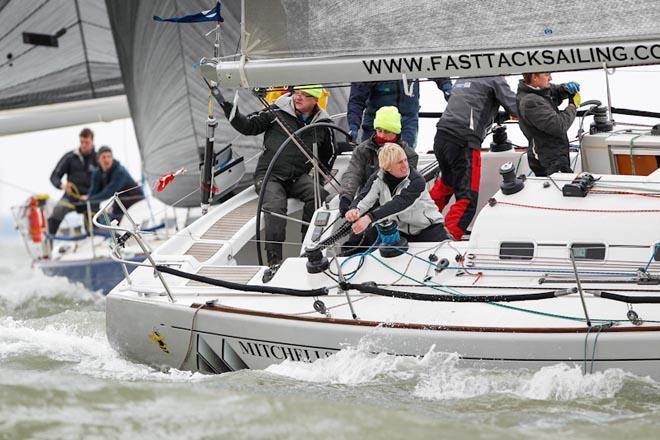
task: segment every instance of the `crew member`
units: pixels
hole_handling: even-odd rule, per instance
[[[441,175],[430,193],[439,211],[443,210],[453,194],[456,200],[445,216],[445,226],[454,239],[460,240],[465,233],[476,212],[480,181],[481,157],[481,145],[501,106],[511,115],[518,116],[514,93],[503,76],[462,79],[456,81],[452,90],[452,96],[445,111],[437,124],[437,130],[434,142],[434,152],[438,161]]]
[[[64,194],[58,202],[48,220],[48,231],[49,235],[55,235],[62,221],[66,214],[79,208],[80,212],[84,212],[84,204],[80,204],[80,196],[87,194],[90,186],[91,174],[97,166],[96,154],[94,146],[94,132],[88,128],[83,128],[79,135],[79,147],[63,155],[51,174],[50,181],[56,188],[64,190]],[[66,181],[62,185],[62,179],[66,174]]]
[[[113,158],[112,150],[107,146],[101,146],[98,151],[97,156],[99,167],[92,174],[90,191],[88,196],[82,196],[81,199],[96,203],[111,198],[115,193],[119,193],[119,199],[126,209],[139,201],[144,199],[144,194],[141,188],[130,175],[124,166],[121,165],[119,161]],[[115,202],[110,209],[110,214],[112,218],[121,221],[124,213]]]
[[[289,133],[281,127],[276,118],[292,133],[307,125],[318,122],[330,122],[330,116],[317,105],[323,93],[322,85],[296,87],[295,92],[280,97],[268,108],[257,113],[246,116],[237,111],[230,123],[236,130],[245,135],[258,135],[264,132],[264,151],[259,158],[254,177],[256,191],[260,192],[266,170],[278,149],[289,137]],[[283,260],[282,243],[285,239],[286,220],[269,214],[274,213],[284,216],[287,212],[287,198],[295,198],[304,202],[303,221],[310,222],[314,212],[314,182],[309,173],[313,165],[291,140],[273,167],[265,192],[263,207],[265,214],[266,250],[269,267],[277,265]],[[317,143],[320,166],[329,172],[334,154],[331,131],[324,126],[307,130],[297,137],[311,157],[313,143]],[[213,93],[229,119],[234,104],[224,100],[220,91],[214,88]],[[321,187],[321,193],[324,198],[328,194]],[[302,225],[303,237],[308,226]]]
[[[353,202],[352,208],[345,215],[346,220],[353,222],[352,231],[356,234],[362,234],[371,224],[387,220],[395,220],[399,231],[409,242],[439,242],[449,238],[443,224],[443,218],[435,206],[426,189],[426,184],[424,179],[416,170],[409,167],[407,156],[403,148],[393,143],[387,143],[379,150],[378,155],[380,171],[371,176],[364,189]],[[378,203],[378,207],[371,209]]]
[[[376,131],[371,137],[360,144],[354,149],[348,166],[341,179],[340,214],[344,216],[358,191],[365,185],[367,181],[378,169],[378,150],[386,143],[397,143],[404,149],[410,166],[416,169],[418,161],[418,154],[404,141],[399,137],[402,129],[401,116],[397,108],[393,106],[380,107],[375,115],[374,124]]]
[[[519,84],[517,92],[517,102],[520,113],[519,126],[529,142],[528,161],[530,168],[537,176],[547,176],[557,172],[571,173],[569,154],[569,143],[567,131],[575,120],[577,108],[580,104],[579,83],[571,82],[559,85],[551,83],[552,77],[548,71],[539,73],[525,73]],[[560,111],[557,107],[566,99],[570,100],[567,107]]]
[[[352,83],[347,108],[347,118],[350,132],[353,139],[358,142],[358,133],[361,126],[362,130],[361,142],[371,139],[375,129],[374,123],[375,115],[378,109],[385,106],[396,106],[401,114],[401,120],[402,127],[400,135],[401,140],[405,141],[411,148],[415,149],[418,131],[418,115],[420,106],[419,101],[420,93],[418,81],[412,81],[412,95],[408,96],[400,80]],[[439,78],[434,80],[439,88],[444,94],[446,100],[448,100],[452,89],[452,81],[447,78]]]

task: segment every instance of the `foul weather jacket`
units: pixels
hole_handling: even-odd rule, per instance
[[[373,135],[371,138],[361,143],[354,149],[348,166],[341,179],[341,196],[352,202],[357,192],[365,185],[368,180],[379,168],[378,155],[378,151],[381,146],[374,141]],[[407,156],[410,168],[416,169],[418,162],[418,155],[403,139],[396,142],[403,148]]]
[[[420,173],[411,168],[409,175],[398,184],[392,193],[384,179],[384,171],[380,170],[371,177],[364,189],[355,199],[352,206],[357,208],[360,213],[365,213],[379,201],[379,206],[369,213],[373,223],[388,219],[396,221],[400,231],[410,235],[417,235],[429,226],[443,222],[443,218],[426,189],[426,182]]]
[[[517,116],[516,96],[509,86],[504,77],[499,76],[491,77],[458,79],[453,87],[451,96],[446,109],[436,126],[438,131],[450,135],[457,139],[467,142],[470,147],[480,149],[487,131],[493,123],[501,105],[509,115]]]
[[[65,174],[67,177],[67,181],[73,183],[81,194],[87,194],[90,187],[92,173],[97,167],[96,153],[94,150],[86,156],[81,155],[79,148],[66,153],[59,161],[50,176],[51,183],[58,189],[62,189],[62,184],[61,179]]]
[[[571,172],[567,132],[576,117],[576,109],[575,105],[569,105],[561,112],[557,106],[570,95],[557,84],[552,84],[546,89],[536,89],[521,81],[518,87],[517,100],[520,111],[519,126],[529,142],[528,156],[532,156],[540,165],[542,170],[532,170],[538,175],[549,175],[555,172]],[[529,162],[533,169],[533,161]]]
[[[133,202],[144,197],[142,190],[124,167],[117,160],[113,160],[113,164],[107,172],[102,171],[100,167],[93,172],[91,182],[91,186],[88,200],[96,202],[108,199],[118,192],[124,191],[133,188],[133,189],[120,195],[120,199],[128,200]]]
[[[255,182],[262,180],[272,159],[279,148],[289,136],[275,120],[276,115],[292,133],[305,126],[317,122],[331,122],[328,113],[318,107],[316,112],[306,123],[297,115],[291,95],[284,95],[276,100],[268,109],[246,116],[237,111],[230,123],[234,129],[245,135],[257,135],[264,133],[263,147],[264,151],[259,158],[255,172]],[[309,172],[313,165],[291,140],[279,157],[272,171],[272,176],[282,181],[297,180],[300,176]],[[311,156],[313,142],[318,144],[318,157],[325,171],[329,170],[334,153],[331,131],[327,128],[321,127],[308,130],[299,135],[298,138]],[[225,115],[229,118],[233,105],[224,105]]]
[[[347,108],[347,120],[350,130],[356,132],[362,126],[365,137],[370,137],[374,131],[373,124],[376,111],[383,106],[396,106],[401,114],[401,122],[402,130],[399,137],[411,146],[415,146],[418,130],[418,115],[420,107],[419,99],[420,93],[418,80],[412,83],[412,96],[408,96],[402,86],[402,80],[393,80],[391,81],[363,82],[351,84],[351,88]],[[452,81],[447,78],[439,78],[434,80],[440,90],[442,90],[448,100],[452,90]]]

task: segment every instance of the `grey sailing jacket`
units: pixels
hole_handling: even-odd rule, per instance
[[[534,170],[537,175],[549,175],[557,171],[570,172],[569,143],[567,132],[576,117],[576,109],[575,105],[569,105],[562,111],[558,110],[558,105],[569,96],[568,92],[562,89],[559,85],[553,84],[547,89],[536,89],[520,81],[518,88],[517,100],[520,111],[519,127],[530,143],[528,154],[539,162],[544,171],[540,172]]]
[[[410,235],[416,235],[431,225],[443,222],[443,217],[428,193],[424,179],[416,170],[411,168],[409,176],[399,183],[392,194],[384,179],[384,171],[380,170],[371,177],[364,189],[356,198],[353,204],[361,213],[365,213],[379,201],[380,206],[373,210],[370,214],[374,223],[384,220],[393,220],[397,222],[399,230]]]
[[[451,97],[448,102],[447,107],[436,126],[438,131],[448,134],[456,138],[467,142],[470,147],[479,149],[501,106],[511,115],[518,116],[515,93],[510,88],[504,77],[500,76],[472,78],[458,79],[454,85]]]
[[[325,110],[319,108],[309,121],[304,122],[297,116],[292,98],[288,95],[284,95],[276,100],[270,109],[265,109],[257,113],[246,116],[237,111],[230,123],[234,129],[245,135],[256,135],[264,133],[263,147],[264,151],[258,160],[255,172],[255,181],[262,179],[277,150],[289,136],[274,119],[276,114],[292,133],[306,125],[319,121],[331,122],[329,115]],[[312,164],[291,140],[273,167],[273,177],[284,181],[294,180],[307,173],[311,170]],[[329,129],[322,127],[308,130],[298,137],[311,153],[313,143],[318,142],[318,155],[322,166],[328,171],[334,153],[331,133]],[[232,109],[232,105],[227,105],[222,108],[228,118]]]
[[[380,147],[373,139],[373,135],[371,138],[361,143],[354,149],[348,166],[341,179],[341,197],[345,197],[352,202],[357,192],[365,185],[369,178],[379,169],[378,160],[378,151]],[[404,141],[400,139],[397,143],[403,148],[407,156],[410,168],[415,169],[418,163],[418,154]]]

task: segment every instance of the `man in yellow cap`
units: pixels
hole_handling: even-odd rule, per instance
[[[246,116],[237,111],[230,121],[233,128],[245,135],[255,135],[264,134],[263,146],[264,151],[259,158],[254,175],[255,191],[260,192],[264,176],[270,163],[280,146],[289,138],[289,134],[277,123],[276,118],[292,133],[305,126],[317,122],[331,122],[329,114],[318,106],[318,100],[324,92],[321,85],[295,87],[293,93],[281,96],[268,109]],[[263,207],[265,214],[266,252],[269,266],[278,265],[282,260],[282,243],[285,239],[286,220],[269,213],[285,216],[287,212],[287,198],[295,198],[304,202],[303,221],[309,222],[314,212],[314,183],[309,173],[313,165],[293,142],[289,142],[275,164],[266,187]],[[329,173],[334,155],[334,149],[330,130],[326,128],[313,128],[296,137],[312,156],[312,143],[317,143],[320,166]],[[233,104],[225,100],[219,89],[213,88],[212,93],[223,109],[228,119],[231,115]],[[308,227],[303,225],[302,231],[303,237]],[[325,191],[321,187],[321,193],[325,196]]]
[[[377,110],[374,120],[375,133],[371,137],[360,144],[355,148],[348,166],[341,179],[342,190],[340,196],[340,214],[343,218],[349,209],[355,196],[364,186],[372,175],[379,170],[378,152],[385,143],[397,143],[404,149],[410,168],[416,169],[418,161],[418,155],[405,141],[400,138],[401,130],[401,116],[396,106],[385,106]],[[350,237],[348,245],[359,242],[361,237]]]

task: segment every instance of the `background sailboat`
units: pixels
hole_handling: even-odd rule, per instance
[[[93,0],[82,2],[67,0],[52,0],[37,2],[9,1],[0,1],[0,136],[32,131],[129,117],[122,79],[105,6],[103,0]]]

